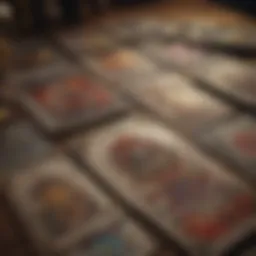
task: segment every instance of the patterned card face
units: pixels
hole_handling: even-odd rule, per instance
[[[62,57],[57,53],[57,51],[52,48],[49,44],[45,42],[41,42],[27,41],[28,42],[17,43],[17,48],[15,45],[13,64],[13,69],[17,71],[22,71],[37,68],[48,66],[58,62],[63,61]]]
[[[17,170],[31,165],[36,163],[39,161],[44,159],[47,155],[51,154],[53,150],[49,144],[38,134],[30,124],[21,121],[21,122],[11,124],[7,127],[2,127],[0,134],[0,145],[1,143],[0,152],[0,169],[6,176]]]
[[[202,65],[202,69],[197,71],[197,76],[209,83],[214,87],[223,92],[233,97],[246,103],[256,105],[255,94],[256,96],[256,78],[254,70],[250,66],[236,60],[234,60],[228,57],[220,56],[213,56],[207,60],[207,65]]]
[[[147,74],[156,71],[156,66],[152,63],[144,56],[133,50],[127,49],[120,49],[108,54],[104,54],[93,58],[88,58],[84,59],[86,65],[87,65],[95,72],[100,75],[104,76],[105,78],[117,81],[124,81],[129,77],[133,75],[140,74]]]
[[[231,109],[218,100],[195,88],[193,82],[185,77],[176,73],[169,74],[165,73],[155,76],[149,77],[143,81],[139,81],[129,88],[137,98],[148,106],[154,111],[155,111],[179,126],[183,129],[193,130],[209,122],[213,122],[224,117],[230,113]]]
[[[115,95],[88,77],[80,75],[71,76],[55,79],[48,81],[47,80],[43,81],[38,80],[24,93],[23,102],[29,109],[33,113],[35,118],[39,118],[43,126],[51,132],[57,132],[61,130],[66,130],[86,124],[90,124],[107,118],[112,115],[124,110],[125,106]]]
[[[154,250],[154,246],[147,235],[142,232],[139,227],[136,226],[136,224],[129,220],[124,221],[115,223],[107,227],[101,231],[94,234],[84,239],[73,248],[69,254],[69,256],[80,256],[84,255],[93,256],[131,256],[150,256]]]
[[[173,43],[161,45],[149,45],[149,46],[145,48],[146,53],[165,64],[181,68],[185,70],[186,71],[193,71],[194,69],[199,67],[201,63],[205,56],[205,53],[202,51],[185,43],[179,42],[173,42]]]
[[[80,154],[94,167],[95,171],[114,187],[127,200],[150,218],[155,223],[171,235],[175,235],[181,243],[193,250],[206,246],[211,249],[213,241],[221,240],[232,231],[239,232],[240,227],[251,221],[254,208],[254,201],[252,196],[243,185],[233,178],[226,175],[217,167],[203,158],[191,147],[187,145],[170,132],[156,123],[140,116],[131,118],[125,121],[89,135],[84,139],[79,138],[78,142]]]
[[[47,243],[56,248],[62,248],[69,240],[72,236],[92,232],[103,226],[107,223],[112,222],[120,213],[111,204],[108,198],[104,196],[84,177],[76,169],[68,160],[60,156],[54,156],[36,167],[36,171],[32,170],[17,176],[12,179],[11,186],[8,192],[16,208],[26,223],[31,229],[32,234],[38,241]]]
[[[255,169],[256,165],[256,123],[254,119],[246,116],[244,117],[236,118],[230,121],[225,123],[219,127],[218,127],[209,134],[205,134],[203,137],[203,142],[204,142],[211,147],[216,151],[227,157],[236,164],[242,168],[241,174],[248,176],[252,178],[255,183],[256,181],[256,173]]]
[[[93,54],[109,52],[115,48],[116,46],[113,40],[105,33],[99,31],[93,32],[89,32],[79,31],[79,34],[77,31],[74,33],[70,33],[62,35],[59,36],[59,41],[62,43],[73,52],[77,54]]]

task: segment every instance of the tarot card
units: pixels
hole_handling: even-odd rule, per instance
[[[52,249],[58,250],[64,247],[72,237],[81,235],[85,233],[89,234],[94,231],[119,217],[120,211],[112,205],[111,201],[105,196],[85,177],[77,171],[75,167],[69,160],[62,156],[56,154],[44,162],[22,174],[15,176],[11,181],[8,193],[15,207],[30,230],[32,236],[35,237],[36,242],[42,243]]]
[[[186,72],[194,72],[194,70],[198,70],[201,64],[205,57],[205,52],[198,48],[191,46],[186,43],[176,41],[171,43],[165,44],[152,44],[145,47],[144,50],[151,57],[161,63],[168,66],[175,67],[179,68]]]
[[[57,40],[61,43],[73,53],[79,57],[80,58],[81,58],[81,54],[84,55],[102,53],[109,52],[114,49],[116,48],[115,42],[114,41],[108,34],[97,30],[92,32],[88,31],[89,32],[78,30],[68,33],[60,34]]]
[[[42,126],[46,131],[52,133],[69,131],[73,128],[77,128],[83,125],[89,125],[109,118],[124,111],[126,108],[126,104],[119,99],[117,95],[106,89],[98,82],[97,82],[88,76],[79,74],[70,74],[70,75],[63,73],[62,76],[56,77],[47,77],[47,73],[42,80],[38,78],[30,82],[30,85],[23,91],[21,99],[23,104],[26,106],[33,116]]]
[[[36,40],[32,41],[17,42],[14,46],[13,66],[12,69],[19,72],[22,72],[33,69],[40,68],[55,64],[56,63],[64,61],[64,60],[58,52],[47,42],[42,40],[40,41],[34,41]]]
[[[85,138],[79,138],[74,142],[81,157],[94,168],[95,172],[104,179],[120,193],[123,198],[171,236],[176,237],[178,242],[187,248],[197,252],[203,248],[211,250],[228,234],[232,232],[240,232],[241,227],[251,225],[255,202],[251,193],[240,181],[226,175],[220,167],[213,164],[197,153],[195,149],[188,145],[167,129],[143,116],[139,115],[87,135]]]
[[[145,75],[153,72],[156,70],[156,66],[149,60],[144,56],[134,50],[126,48],[122,48],[124,49],[119,49],[110,53],[97,56],[90,58],[84,58],[84,64],[97,74],[103,76],[103,77],[112,81],[121,82],[134,75],[145,74]]]
[[[217,89],[234,98],[246,104],[256,106],[256,102],[255,98],[256,92],[256,78],[255,73],[253,68],[246,64],[237,60],[228,57],[222,56],[210,56],[204,66],[202,65],[201,69],[196,72],[198,77]]]
[[[202,141],[216,152],[225,157],[231,160],[234,164],[238,165],[241,169],[239,172],[241,175],[247,177],[256,184],[256,173],[255,169],[256,165],[256,122],[252,117],[246,116],[241,117],[230,120],[217,127],[212,131],[207,134],[203,135]]]
[[[214,122],[223,118],[230,114],[231,109],[223,103],[204,92],[194,87],[193,82],[187,78],[177,73],[161,73],[155,76],[147,77],[147,79],[133,83],[133,86],[127,87],[135,96],[140,101],[152,110],[156,112],[176,125],[182,130],[193,131],[197,130],[207,124]]]
[[[150,256],[154,250],[155,246],[150,237],[143,232],[135,223],[128,219],[122,221],[116,222],[111,224],[89,236],[85,237],[71,249],[68,255],[71,256],[78,256],[82,255],[95,256],[109,255],[122,256],[130,255],[139,256]]]
[[[21,169],[37,163],[42,160],[53,152],[53,149],[48,142],[44,140],[40,134],[38,134],[32,125],[24,121],[18,121],[20,122],[15,122],[6,127],[2,127],[0,135],[0,145],[1,143],[0,151],[0,168],[2,172],[1,175],[8,176]]]

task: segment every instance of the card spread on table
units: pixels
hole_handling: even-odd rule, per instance
[[[49,154],[51,154],[52,150],[53,150],[49,143],[43,139],[41,135],[37,133],[33,126],[28,123],[22,121],[11,124],[7,127],[2,127],[0,135],[0,168],[6,175],[12,172],[31,165],[34,164],[43,159]]]
[[[88,65],[91,68],[97,73],[104,76],[108,78],[116,79],[125,77],[124,75],[130,76],[137,73],[147,73],[151,72],[155,70],[155,65],[149,61],[146,57],[135,51],[130,49],[119,49],[108,54],[104,54],[100,56],[93,58],[88,58],[84,60]]]
[[[98,232],[92,235],[85,238],[74,247],[70,251],[69,256],[83,256],[81,255],[96,256],[110,255],[117,256],[132,256],[130,255],[139,256],[150,256],[154,250],[154,245],[147,235],[134,223],[130,220],[122,220],[124,221],[117,222],[110,225]]]
[[[117,96],[102,86],[100,84],[85,76],[74,75],[46,82],[38,81],[38,83],[28,88],[25,94],[25,98],[23,101],[25,105],[29,105],[29,110],[33,113],[35,118],[42,116],[40,122],[46,122],[46,128],[52,127],[56,131],[64,129],[74,128],[81,125],[85,125],[93,123],[109,117],[110,116],[124,110],[125,106]]]
[[[198,69],[197,73],[198,77],[202,79],[217,89],[226,93],[229,95],[247,103],[256,105],[255,94],[256,96],[256,76],[254,70],[248,65],[242,62],[223,56],[211,56],[206,63],[202,66],[201,70]]]
[[[145,50],[148,54],[157,60],[158,60],[168,65],[173,65],[173,66],[185,69],[187,71],[193,70],[200,65],[205,56],[205,53],[201,50],[188,44],[180,42],[172,42],[174,43],[154,45],[149,45]]]
[[[84,176],[78,172],[76,168],[69,160],[64,157],[58,156],[53,156],[46,161],[22,174],[13,177],[8,193],[13,203],[22,217],[27,223],[31,229],[32,234],[36,236],[36,239],[44,241],[60,248],[64,246],[74,235],[89,233],[114,220],[120,215],[120,212],[114,207],[109,199]]]
[[[248,175],[256,181],[256,173],[255,169],[256,165],[256,123],[254,119],[248,116],[241,117],[235,118],[224,123],[207,134],[203,135],[202,140],[210,147],[217,152],[229,158],[234,163],[238,165],[242,168],[241,171],[244,175]]]
[[[252,195],[239,183],[203,159],[192,149],[170,132],[158,124],[141,118],[132,118],[89,135],[84,139],[80,138],[78,142],[79,148],[78,153],[93,166],[95,171],[119,191],[122,196],[164,229],[171,234],[175,234],[180,240],[192,247],[201,243],[211,244],[252,218],[254,204]]]
[[[186,77],[176,73],[170,74],[164,73],[159,75],[150,77],[136,83],[129,87],[130,91],[132,91],[139,100],[147,105],[153,110],[185,129],[189,128],[190,129],[198,128],[198,126],[204,125],[208,122],[212,122],[224,117],[230,113],[231,109],[217,99],[212,97],[208,94],[196,88],[194,83]]]

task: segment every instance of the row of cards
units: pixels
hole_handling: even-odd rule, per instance
[[[235,240],[242,238],[244,234],[252,229],[255,222],[255,200],[252,194],[243,183],[228,175],[218,166],[210,162],[196,152],[196,150],[178,138],[170,131],[143,115],[136,115],[95,131],[72,141],[71,144],[83,161],[91,166],[97,174],[113,187],[128,202],[140,211],[165,232],[174,237],[185,247],[196,255],[204,250],[209,255],[217,255]]]
[[[157,248],[155,243],[150,236],[145,233],[135,222],[130,219],[106,196],[87,179],[84,175],[80,174],[74,165],[67,159],[63,156],[57,154],[52,156],[45,161],[38,162],[37,165],[23,173],[14,176],[8,188],[8,194],[12,202],[26,225],[39,248],[43,253],[56,252],[64,255],[77,256],[81,255],[96,256],[109,255],[114,256],[122,256],[127,255],[141,256],[152,255]]]
[[[212,54],[198,47],[196,47],[180,41],[176,41],[166,44],[150,44],[143,49],[145,53],[153,59],[163,64],[170,69],[177,68],[184,73],[193,76],[217,90],[230,97],[244,104],[249,105],[255,108],[256,104],[255,98],[256,92],[255,93],[256,76],[253,67],[234,58],[218,54]]]
[[[184,40],[206,45],[212,45],[226,47],[228,46],[232,48],[248,48],[251,50],[255,49],[256,40],[255,33],[255,28],[247,26],[248,27],[236,27],[223,24],[219,24],[215,22],[203,21],[199,22],[187,21],[160,21],[160,20],[144,18],[140,20],[136,19],[119,21],[104,25],[99,28],[95,28],[93,32],[82,30],[79,31],[62,33],[56,37],[57,39],[70,47],[74,49],[75,45],[80,49],[84,46],[81,45],[82,40],[86,44],[92,42],[90,39],[96,37],[102,39],[101,42],[106,42],[110,39],[121,45],[136,45],[150,41],[152,42],[167,41],[174,38],[180,38]],[[70,37],[74,37],[71,41]]]

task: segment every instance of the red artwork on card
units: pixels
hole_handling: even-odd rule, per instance
[[[32,95],[37,102],[42,106],[51,114],[55,117],[60,118],[68,118],[83,114],[85,112],[91,113],[92,112],[102,111],[105,108],[111,103],[112,98],[110,93],[106,90],[98,86],[91,81],[86,79],[82,77],[74,77],[67,79],[43,86],[36,90],[32,92]]]
[[[175,176],[175,173],[181,168],[181,164],[178,158],[175,153],[165,146],[158,142],[147,138],[142,138],[138,136],[120,136],[111,147],[111,151],[112,157],[117,166],[123,171],[131,175],[135,179],[139,181],[152,182],[160,182],[168,177]]]

